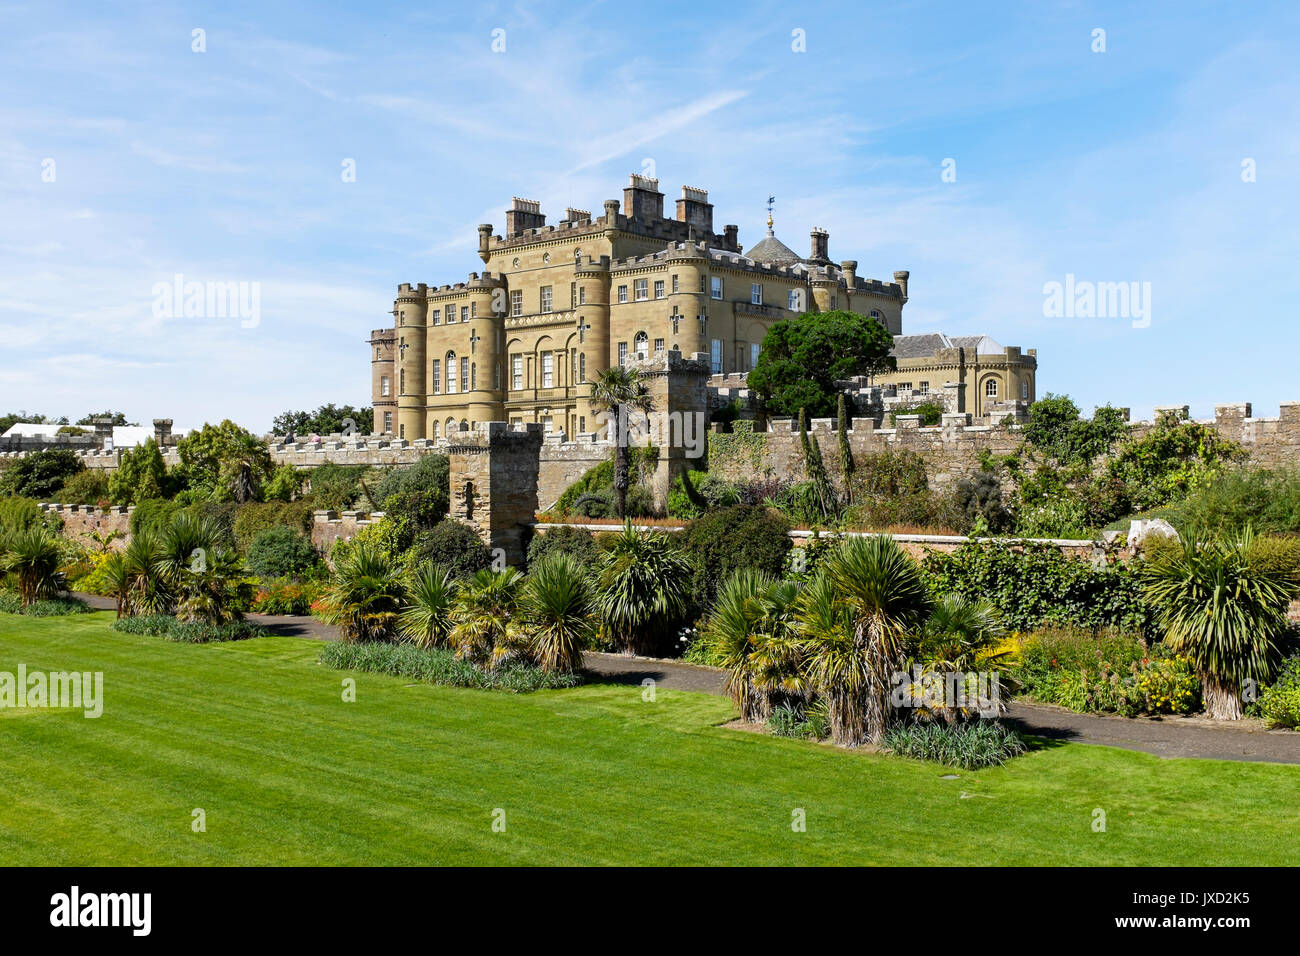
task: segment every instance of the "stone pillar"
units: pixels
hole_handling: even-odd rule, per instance
[[[671,350],[639,360],[629,357],[628,367],[637,370],[648,385],[653,402],[648,424],[649,435],[642,437],[633,429],[630,438],[635,443],[655,445],[659,450],[659,460],[653,482],[656,509],[666,509],[668,493],[674,479],[682,472],[702,463],[707,454],[706,436],[708,431],[708,385],[712,373],[710,355],[699,351],[686,358],[680,351]]]
[[[106,445],[111,445],[113,429],[112,419],[107,417],[93,418],[94,432],[96,447],[102,450],[105,449]]]
[[[450,490],[449,518],[469,524],[497,557],[498,548],[508,565],[524,564],[527,540],[538,508],[538,477],[543,432],[541,423],[527,423],[523,430],[511,430],[506,422],[477,422],[471,432],[454,432],[448,443]]]
[[[172,433],[173,419],[153,419],[155,441],[160,449],[164,449],[172,445]]]

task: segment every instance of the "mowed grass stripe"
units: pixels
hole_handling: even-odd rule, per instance
[[[945,781],[941,767],[723,729],[731,708],[722,698],[660,690],[654,703],[643,701],[640,687],[602,686],[520,695],[418,685],[397,678],[335,671],[316,664],[319,644],[292,638],[268,638],[217,646],[179,645],[110,631],[111,613],[75,619],[26,619],[0,614],[0,670],[103,670],[106,715],[96,721],[57,711],[3,714],[0,760],[8,799],[0,807],[0,863],[130,864],[607,863],[1029,863],[1287,863],[1296,857],[1298,767],[1168,760],[1107,748],[1057,744],[1000,768]],[[208,832],[192,833],[190,810],[206,810]],[[341,701],[343,677],[357,680],[357,703]],[[1107,833],[1092,832],[1092,809],[1107,811]],[[807,833],[790,830],[795,807],[807,813]],[[492,810],[505,809],[506,832],[492,833]]]

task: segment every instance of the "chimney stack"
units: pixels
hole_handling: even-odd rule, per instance
[[[154,438],[160,449],[165,449],[172,445],[172,433],[173,419],[153,419],[154,431]]]
[[[857,261],[851,260],[847,260],[840,263],[843,272],[846,285],[849,290],[853,290],[856,284],[856,270],[858,265]]]
[[[682,185],[682,196],[676,201],[676,217],[678,221],[683,222],[706,234],[713,234],[713,206],[708,201],[708,194],[706,190]]]
[[[829,262],[828,245],[829,235],[827,231],[819,227],[814,227],[811,231],[811,260],[821,262]]]
[[[658,180],[634,174],[630,175],[629,185],[624,189],[624,207],[628,218],[649,222],[663,220],[663,195],[658,189]]]
[[[508,238],[515,237],[523,234],[526,230],[543,227],[545,223],[545,215],[540,212],[540,205],[539,201],[523,199],[513,196],[511,208],[506,212],[506,233]]]

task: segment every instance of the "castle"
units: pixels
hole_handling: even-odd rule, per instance
[[[902,310],[908,295],[908,271],[894,271],[892,283],[858,276],[856,260],[831,261],[827,231],[813,228],[808,256],[799,256],[775,236],[769,214],[767,236],[746,253],[732,224],[717,232],[707,191],[683,185],[673,218],[666,218],[658,180],[632,174],[622,200],[606,200],[602,217],[570,207],[557,225],[548,225],[537,201],[515,198],[506,214],[504,235],[495,235],[490,224],[479,225],[479,255],[486,269],[455,285],[401,284],[393,305],[394,327],[372,331],[370,341],[375,434],[405,439],[444,439],[479,422],[504,421],[517,428],[529,422],[572,437],[597,431],[598,422],[589,402],[590,381],[603,369],[672,352],[707,355],[713,374],[729,378],[754,368],[766,332],[774,323],[811,311],[843,309],[874,317],[896,336],[902,333]],[[978,349],[956,347],[945,339],[932,364],[934,381],[919,378],[930,366],[900,357],[900,372],[914,373],[915,383],[893,374],[876,382],[901,387],[922,400],[931,386],[937,393],[955,375],[964,385],[950,411],[967,411],[964,382],[967,366],[979,366]],[[973,384],[998,403],[1008,397],[1032,399],[1032,375],[1014,378],[1000,371],[998,383],[990,385],[986,374]]]

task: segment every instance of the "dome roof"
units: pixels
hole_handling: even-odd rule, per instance
[[[773,235],[772,229],[769,228],[767,236],[753,247],[745,252],[745,256],[758,262],[785,265],[793,265],[803,261],[801,257]]]

